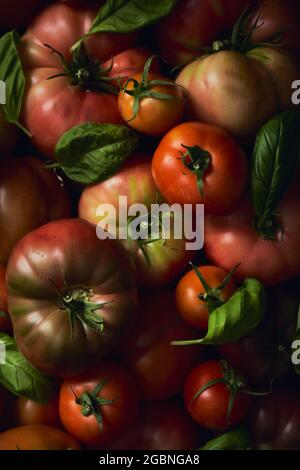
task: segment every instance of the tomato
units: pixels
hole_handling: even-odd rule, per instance
[[[250,397],[243,392],[244,385],[240,378],[237,378],[232,368],[224,361],[209,361],[201,364],[193,370],[187,379],[184,388],[184,398],[186,408],[194,420],[199,424],[206,428],[214,430],[224,430],[239,423],[247,413],[250,403]]]
[[[48,80],[49,77],[55,77],[65,71],[58,53],[63,55],[68,62],[73,61],[70,49],[89,28],[98,10],[99,6],[76,9],[60,3],[55,3],[41,13],[32,24],[22,39],[20,50],[22,60],[26,75],[27,85],[23,104],[22,119],[23,124],[28,128],[33,136],[33,141],[40,151],[53,158],[55,146],[60,137],[69,129],[84,122],[103,122],[118,123],[123,122],[118,109],[117,96],[111,92],[111,85],[106,79],[123,75],[125,70],[130,70],[131,74],[142,70],[149,53],[143,49],[136,50],[132,49],[123,52],[134,44],[136,37],[136,33],[126,35],[122,34],[100,33],[92,36],[85,41],[85,47],[90,59],[87,67],[86,62],[86,56],[82,50],[79,58],[76,59],[76,72]],[[53,54],[44,44],[51,46]],[[122,70],[117,69],[121,64]],[[122,57],[117,56],[122,52]],[[95,66],[95,62],[101,65]]]
[[[61,419],[65,429],[82,443],[89,447],[100,448],[105,448],[113,443],[116,439],[120,438],[135,420],[139,410],[139,398],[137,386],[131,375],[125,368],[114,363],[103,363],[96,368],[80,376],[69,378],[64,381],[61,388],[59,406]]]
[[[256,399],[251,410],[250,417],[251,430],[253,446],[255,449],[266,450],[300,450],[300,408],[299,391],[297,388],[291,389],[284,389],[274,390],[271,395]]]
[[[146,155],[136,154],[130,159],[118,173],[105,181],[88,187],[83,192],[79,204],[79,216],[93,224],[108,224],[107,231],[117,236],[123,230],[125,234],[122,241],[131,254],[137,267],[139,284],[148,287],[161,286],[169,283],[177,277],[189,260],[193,257],[194,253],[185,249],[186,240],[182,236],[180,240],[175,238],[173,219],[170,218],[170,233],[164,240],[164,232],[155,226],[156,221],[160,220],[152,210],[152,205],[161,203],[161,199],[151,173],[151,161]],[[142,203],[144,204],[151,218],[140,213],[139,205],[137,207],[137,214],[129,211]],[[127,197],[128,210],[125,214],[125,218],[121,216],[119,210],[124,207],[124,203],[118,197]],[[130,230],[131,224],[139,222],[140,229],[136,228],[138,237],[137,241]],[[141,228],[141,224],[146,224],[146,228]],[[113,210],[107,207],[110,203]],[[98,209],[102,203],[102,210]],[[116,223],[117,230],[113,228]],[[150,234],[153,229],[154,235]],[[108,209],[109,213],[105,215]]]
[[[151,400],[158,400],[172,397],[180,392],[187,376],[203,355],[202,347],[188,346],[183,347],[170,345],[172,341],[195,339],[200,335],[183,322],[177,313],[172,287],[154,290],[144,291],[141,295],[139,306],[141,318],[128,336],[124,338],[121,348],[121,353],[125,362],[134,373],[144,399]]]
[[[2,159],[5,155],[9,155],[13,150],[15,146],[17,139],[18,134],[17,132],[17,128],[14,126],[5,122],[4,116],[0,105],[0,159]]]
[[[13,248],[16,244],[25,234],[49,221],[60,218],[69,217],[71,212],[71,207],[69,197],[53,171],[45,170],[43,162],[35,158],[11,158],[4,159],[1,163],[0,184],[0,213],[1,227],[0,250],[0,263],[5,265]]]
[[[60,428],[61,424],[59,416],[58,401],[58,397],[56,397],[47,403],[40,403],[29,399],[24,397],[18,397],[16,401],[15,410],[15,416],[18,426],[31,425],[46,425],[55,427]]]
[[[1,0],[0,30],[9,30],[26,26],[34,16],[39,11],[50,1],[48,0],[22,0],[20,3],[20,0]]]
[[[212,263],[222,267],[226,270],[230,270],[239,263],[241,263],[235,274],[237,278],[241,280],[247,277],[253,277],[268,285],[276,285],[293,278],[300,274],[300,251],[299,246],[300,216],[300,193],[297,179],[286,195],[276,211],[280,228],[275,241],[266,240],[254,229],[254,213],[251,203],[248,199],[243,200],[232,214],[224,217],[218,217],[208,216],[205,221],[205,254]]]
[[[165,199],[171,204],[175,203],[186,204],[205,204],[205,213],[211,213],[222,214],[230,212],[241,196],[246,186],[247,174],[247,165],[246,158],[240,147],[235,142],[226,132],[219,128],[212,126],[195,122],[187,122],[179,125],[167,133],[158,146],[155,152],[152,163],[152,173],[157,186]]]
[[[144,405],[142,411],[141,415],[135,423],[122,438],[112,445],[112,450],[157,450],[161,451],[170,450],[192,450],[198,448],[203,438],[203,432],[201,428],[197,427],[179,403],[172,400],[167,401],[149,402]]]
[[[294,368],[291,358],[292,354],[291,346],[294,340],[297,327],[297,320],[299,303],[298,296],[290,293],[286,288],[277,287],[268,289],[267,296],[267,311],[261,324],[253,331],[235,343],[225,344],[219,347],[220,354],[236,369],[240,371],[247,381],[255,386],[260,385],[267,391],[271,384],[285,383],[295,375]]]
[[[253,33],[252,40],[255,42],[264,42],[277,33],[283,30],[283,38],[281,38],[284,47],[298,52],[300,48],[300,6],[298,0],[261,0],[253,16],[250,27],[255,25],[256,20],[262,26]]]
[[[0,450],[81,450],[75,439],[64,432],[53,427],[42,425],[29,425],[13,428],[0,434]]]
[[[196,58],[203,52],[203,47],[207,46],[215,40],[224,38],[232,29],[234,24],[245,8],[256,2],[252,0],[218,0],[214,1],[208,0],[181,0],[176,8],[164,19],[159,23],[156,29],[156,41],[161,54],[165,57],[172,66],[182,65]]]
[[[119,110],[124,120],[131,127],[144,134],[155,136],[159,136],[165,133],[177,124],[183,116],[184,108],[184,97],[181,89],[175,85],[172,81],[161,76],[150,73],[145,80],[144,74],[138,74],[131,77],[125,84],[119,94],[118,101]],[[170,97],[167,99],[158,98],[161,94]],[[161,84],[151,84],[152,81],[161,82]],[[136,103],[138,103],[138,109],[135,110]],[[171,85],[167,85],[168,81]]]
[[[0,266],[0,332],[7,332],[5,333],[11,332],[11,324],[7,311],[7,299],[6,278],[6,270],[5,266],[1,265]]]
[[[236,284],[231,277],[229,281],[224,288],[222,285],[229,273],[224,270],[216,266],[201,266],[197,269],[193,269],[183,276],[177,285],[175,295],[177,308],[179,313],[185,321],[195,328],[202,330],[207,330],[208,326],[209,310],[210,306],[214,308],[221,305],[229,299],[237,288]],[[199,272],[208,285],[206,290],[199,276]]]
[[[98,240],[94,227],[81,219],[64,219],[47,224],[25,236],[16,246],[10,258],[7,269],[8,305],[13,324],[15,338],[22,353],[32,364],[48,375],[64,376],[79,373],[103,357],[132,323],[135,317],[136,296],[135,279],[135,271],[122,246],[116,240]]]
[[[273,116],[285,109],[292,107],[292,83],[299,78],[299,65],[293,56],[283,49],[273,47],[261,47],[244,54],[231,49],[204,56],[185,67],[175,82],[187,89],[190,105],[190,118],[221,127],[240,140],[247,142],[254,138],[260,127]]]

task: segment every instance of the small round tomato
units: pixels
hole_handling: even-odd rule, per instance
[[[241,421],[247,413],[250,403],[250,399],[249,395],[243,392],[245,385],[242,379],[236,376],[235,372],[226,361],[217,361],[213,360],[202,363],[192,371],[187,380],[184,387],[184,395],[185,405],[192,418],[199,424],[206,428],[213,430],[225,430],[231,426],[235,425]]]
[[[11,324],[7,311],[7,299],[6,278],[6,270],[5,266],[1,265],[0,266],[0,332],[10,332],[12,327]]]
[[[60,428],[61,426],[59,415],[59,409],[58,397],[56,397],[47,403],[40,403],[24,397],[18,397],[16,401],[15,410],[15,416],[18,426],[31,425],[46,425]]]
[[[141,293],[139,305],[141,319],[136,325],[128,336],[124,338],[121,348],[121,353],[125,362],[134,373],[144,399],[149,400],[157,400],[169,398],[177,394],[181,391],[187,376],[203,356],[203,348],[196,346],[173,346],[171,341],[192,340],[200,336],[197,332],[183,322],[177,312],[172,287],[153,290],[145,291]]]
[[[128,125],[141,133],[154,136],[158,136],[164,134],[179,122],[184,112],[184,97],[181,88],[177,86],[174,82],[159,75],[148,72],[153,57],[150,57],[145,65],[144,72],[134,75],[126,81],[122,89],[119,94],[118,101],[119,110],[121,115]]]
[[[80,450],[80,447],[73,437],[60,430],[53,427],[42,425],[27,425],[29,426],[24,426],[13,428],[0,434],[0,450],[75,450]]]
[[[230,212],[241,196],[245,188],[247,179],[247,163],[245,155],[239,146],[227,132],[217,127],[196,122],[188,122],[179,125],[167,133],[160,143],[155,152],[152,163],[152,173],[157,186],[161,193],[170,204],[176,203],[185,204],[204,204],[206,213],[223,214]]]
[[[202,267],[192,269],[182,277],[177,286],[175,295],[177,308],[179,313],[184,319],[188,323],[193,327],[202,330],[207,330],[208,324],[209,312],[210,308],[216,308],[228,300],[237,288],[237,287],[232,277],[233,273],[229,273],[217,266],[200,266]]]
[[[92,370],[80,376],[73,377],[64,381],[61,388],[59,406],[61,420],[66,430],[74,436],[82,443],[89,447],[96,448],[105,448],[121,437],[135,420],[139,410],[139,398],[137,386],[132,376],[125,368],[113,363],[103,363]]]

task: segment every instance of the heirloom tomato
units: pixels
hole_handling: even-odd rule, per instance
[[[48,375],[65,376],[79,373],[101,359],[103,355],[110,351],[117,340],[131,325],[135,318],[136,296],[135,270],[124,249],[116,240],[99,240],[95,228],[85,221],[78,219],[63,219],[45,225],[26,235],[16,246],[9,260],[7,271],[8,306],[13,325],[15,337],[20,350],[27,359],[40,370]]]

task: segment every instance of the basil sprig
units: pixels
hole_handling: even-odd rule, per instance
[[[96,33],[103,32],[126,33],[132,32],[147,26],[151,24],[170,13],[170,12],[177,2],[177,0],[108,0],[100,9],[89,31],[72,47],[72,51],[78,49],[84,40],[91,35]]]
[[[266,240],[275,240],[280,227],[276,212],[277,208],[289,187],[295,174],[299,162],[300,152],[300,114],[296,111],[292,110],[288,110],[273,118],[262,127],[257,136],[254,152],[252,158],[252,195],[256,216],[256,220],[255,224],[257,229]]]
[[[107,124],[85,123],[69,130],[61,137],[56,146],[56,163],[47,165],[48,168],[61,168],[67,176],[73,181],[85,184],[90,184],[102,181],[108,178],[117,172],[125,161],[137,147],[139,141],[137,133],[125,125]]]
[[[18,31],[10,31],[0,38],[0,79],[5,83],[5,93],[6,103],[1,105],[6,121],[16,125],[23,130],[26,134],[30,136],[30,133],[20,124],[19,120],[21,112],[23,98],[25,87],[25,77],[23,71],[21,62],[18,51],[18,46],[20,42],[20,37]]]
[[[199,450],[246,450],[250,449],[251,445],[250,435],[248,430],[244,427],[240,427],[235,430],[228,432],[209,441]]]
[[[234,342],[245,336],[260,324],[264,316],[266,305],[266,296],[264,287],[257,279],[246,279],[243,284],[225,303],[211,311],[209,315],[208,330],[205,337],[195,340],[174,342],[171,344],[180,346],[196,344],[211,345],[219,345]]]
[[[3,363],[0,362],[0,384],[14,394],[18,396],[22,396],[43,403],[49,401],[56,391],[56,385],[53,379],[45,376],[28,362],[19,351],[15,340],[7,334],[0,333],[0,344],[4,345],[5,351],[5,357]]]

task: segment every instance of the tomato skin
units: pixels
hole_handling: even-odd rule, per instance
[[[187,89],[190,105],[190,118],[218,126],[229,132],[240,141],[248,142],[254,137],[261,126],[273,116],[282,110],[293,106],[291,98],[292,92],[292,82],[299,77],[299,66],[294,57],[283,49],[267,47],[262,47],[253,50],[245,55],[232,50],[219,52],[215,54],[204,56],[188,65],[182,70],[175,82]]]
[[[27,425],[29,426],[24,426],[13,428],[0,434],[0,450],[75,450],[80,450],[80,447],[73,437],[60,430],[53,427],[42,425]]]
[[[0,186],[0,214],[2,235],[0,241],[0,263],[5,265],[13,248],[20,239],[26,234],[37,227],[42,225],[51,220],[67,217],[71,216],[71,205],[69,197],[66,191],[62,188],[58,179],[53,171],[46,170],[42,161],[35,158],[29,157],[15,158],[11,157],[4,159],[1,163]]]
[[[54,158],[56,142],[68,129],[85,122],[100,122],[122,123],[123,121],[118,110],[117,96],[102,91],[96,92],[82,89],[78,86],[71,86],[69,77],[48,78],[63,72],[63,68],[59,57],[43,45],[48,44],[64,55],[66,60],[72,60],[70,49],[89,28],[98,10],[99,5],[78,9],[59,3],[55,3],[46,9],[37,17],[23,37],[20,47],[21,58],[26,74],[27,84],[23,104],[22,121],[32,134],[34,143],[42,153]],[[130,34],[120,34],[100,33],[89,37],[85,43],[88,53],[93,61],[97,61],[106,66],[108,60],[114,57],[113,67],[109,75],[117,77],[119,73],[118,64],[123,66],[125,70],[132,67],[137,71],[142,71],[146,60],[145,52],[137,52],[130,50],[126,53],[128,60],[124,60],[124,53],[121,59],[117,55],[133,46],[137,37],[136,33]]]
[[[139,411],[139,396],[136,384],[130,373],[122,366],[112,363],[103,363],[90,371],[80,376],[70,378],[64,381],[61,388],[59,404],[60,416],[65,429],[82,443],[91,448],[103,449],[112,444],[115,440],[119,439],[136,419]],[[101,431],[99,424],[94,415],[84,416],[81,412],[81,405],[76,404],[76,398],[74,392],[80,397],[85,392],[92,392],[99,383],[104,380],[108,380],[106,384],[97,396],[107,400],[113,400],[112,404],[103,405],[100,410],[103,418],[103,426]]]
[[[58,397],[56,397],[46,404],[37,402],[24,397],[18,397],[16,401],[15,408],[15,418],[18,426],[33,425],[45,425],[52,426],[57,428],[61,428],[61,424],[59,416],[58,403]]]
[[[266,285],[277,285],[295,277],[300,274],[300,252],[298,243],[300,226],[299,210],[300,204],[300,193],[296,181],[289,190],[279,206],[277,211],[282,232],[278,233],[276,241],[268,241],[263,239],[254,228],[254,212],[249,198],[245,198],[231,215],[220,217],[207,216],[205,222],[205,254],[210,262],[230,271],[236,264],[241,263],[235,274],[236,279],[242,280],[248,277],[256,278]]]
[[[172,400],[152,402],[144,404],[141,415],[136,422],[122,438],[112,445],[112,450],[158,450],[162,451],[169,450],[192,450],[200,446],[203,436],[203,430],[198,427],[191,419],[180,404]]]
[[[18,131],[16,126],[9,124],[6,122],[3,114],[1,108],[0,109],[0,160],[2,161],[3,156],[8,155],[10,155],[14,148],[16,144],[18,135]]]
[[[171,14],[157,24],[156,31],[156,41],[161,54],[173,66],[185,64],[197,58],[202,52],[201,48],[208,46],[215,40],[229,35],[234,24],[245,8],[256,2],[249,0],[219,0],[215,1],[207,0],[181,0]]]
[[[155,151],[152,163],[152,173],[156,184],[165,199],[171,204],[176,203],[183,204],[205,204],[205,213],[224,214],[230,212],[241,196],[246,186],[247,174],[247,160],[241,149],[231,136],[221,129],[213,126],[196,122],[187,122],[177,126],[166,134]],[[182,145],[190,147],[198,146],[211,154],[211,164],[204,174],[203,185],[204,198],[199,192],[196,175],[186,167],[180,156],[186,150]]]
[[[18,346],[25,357],[47,375],[66,376],[82,372],[88,364],[99,362],[103,356],[111,350],[119,338],[135,322],[137,297],[134,267],[123,247],[116,240],[99,240],[93,226],[80,219],[62,219],[43,226],[24,237],[16,246],[9,260],[7,271],[8,305]],[[103,333],[99,334],[95,324],[96,320],[103,322]],[[70,316],[73,320],[71,329]]]
[[[127,197],[128,208],[133,205],[143,203],[150,213],[151,205],[162,202],[151,172],[151,162],[148,156],[144,154],[134,154],[118,173],[105,181],[98,184],[89,186],[84,189],[79,204],[79,217],[95,225],[99,223],[102,214],[97,214],[97,209],[100,204],[110,204],[114,207],[116,214],[116,223],[118,227],[124,227],[124,222],[119,217],[119,196]],[[176,239],[172,233],[169,240],[158,240],[143,246],[148,257],[148,261],[138,242],[130,239],[122,241],[127,250],[131,253],[137,269],[139,284],[144,287],[156,287],[168,284],[175,279],[194,255],[194,251],[186,251],[185,247],[186,239]],[[113,223],[112,218],[107,221]]]
[[[176,304],[178,312],[186,322],[194,328],[206,331],[208,327],[208,323],[209,313],[205,301],[199,299],[199,295],[205,293],[205,289],[193,269],[182,277],[177,285],[175,293]],[[228,272],[216,266],[200,266],[198,269],[211,288],[215,288],[221,285]],[[237,288],[237,286],[232,278],[222,292],[221,297],[224,301],[229,299]]]
[[[0,312],[2,312],[8,316],[1,316],[0,314],[0,332],[11,333],[12,329],[11,321],[10,321],[8,313],[7,302],[7,298],[6,277],[6,270],[5,266],[1,265],[0,266]]]
[[[123,90],[120,91],[118,98],[118,105],[120,113],[124,120],[129,126],[146,135],[159,136],[165,133],[177,124],[181,119],[183,115],[185,104],[182,90],[178,87],[170,80],[171,86],[159,85],[149,88],[150,93],[158,93],[170,95],[171,99],[165,100],[146,97],[140,100],[140,108],[135,118],[134,115],[134,97],[125,92],[134,90],[134,82],[130,81]],[[152,73],[148,75],[148,80],[161,80],[168,81],[167,78]],[[131,77],[138,83],[142,83],[142,74],[137,74]]]
[[[37,13],[45,6],[49,3],[49,0],[22,0],[22,3],[18,0],[1,0],[1,9],[0,26],[0,30],[9,30],[26,26]]]
[[[252,37],[253,42],[264,42],[272,36],[280,31],[283,31],[283,36],[282,43],[285,48],[298,52],[300,48],[300,36],[299,32],[300,22],[300,6],[298,0],[261,0],[251,21],[250,27],[254,25],[257,19],[259,18],[259,23],[263,25],[255,31]]]
[[[250,397],[244,393],[238,392],[236,397],[230,417],[230,423],[227,418],[230,393],[228,386],[224,383],[214,384],[194,400],[193,399],[196,394],[201,388],[212,380],[219,379],[224,377],[220,361],[208,361],[201,364],[193,370],[187,379],[184,388],[184,399],[186,408],[194,420],[199,424],[208,429],[215,430],[225,430],[231,426],[235,425],[241,421],[247,413],[250,403]]]
[[[143,398],[147,400],[159,400],[171,397],[180,392],[187,376],[192,369],[203,356],[203,348],[196,346],[173,346],[170,342],[178,340],[196,339],[199,335],[194,330],[184,323],[177,313],[172,287],[146,291],[141,294],[140,301],[141,319],[121,344],[121,353],[124,361],[136,377]]]
[[[299,389],[297,388],[283,388],[275,390],[269,395],[255,400],[249,414],[253,447],[260,450],[300,450],[300,412]]]

